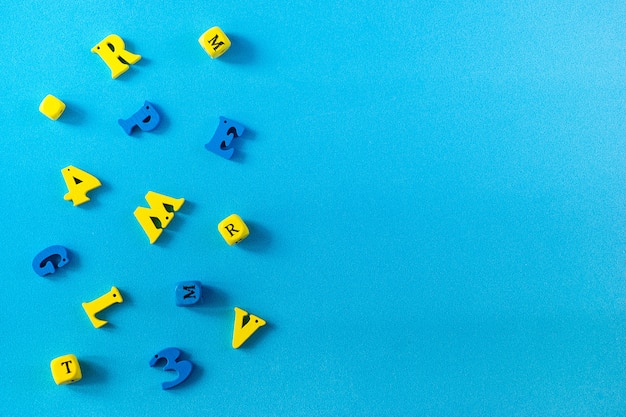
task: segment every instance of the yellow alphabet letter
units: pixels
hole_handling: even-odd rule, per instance
[[[64,200],[72,200],[75,207],[91,200],[87,195],[87,192],[101,186],[100,181],[94,176],[80,169],[73,166],[68,166],[61,171],[69,191],[64,196]]]
[[[97,328],[101,327],[109,322],[99,319],[94,315],[99,312],[109,307],[114,304],[123,302],[122,296],[117,288],[113,286],[109,292],[94,300],[90,302],[86,303],[82,303],[82,305],[93,325]]]
[[[164,195],[149,191],[145,197],[151,208],[139,207],[133,212],[135,216],[150,240],[151,245],[155,242],[161,234],[163,229],[168,225],[174,216],[174,212],[178,211],[184,203],[184,198],[175,199]]]
[[[232,344],[233,348],[237,349],[254,333],[262,326],[266,325],[266,321],[254,315],[250,315],[248,322],[244,325],[243,323],[244,317],[248,315],[246,311],[237,307],[234,307],[235,313],[234,330]]]
[[[116,78],[120,75],[128,70],[129,66],[128,64],[134,64],[140,60],[141,56],[125,50],[125,44],[120,36],[112,34],[106,37],[91,49],[92,52],[98,54],[110,68],[112,72],[112,78]]]

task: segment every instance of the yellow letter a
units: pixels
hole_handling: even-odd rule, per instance
[[[73,166],[68,166],[61,171],[69,191],[64,196],[64,200],[72,200],[75,207],[91,200],[87,195],[87,192],[101,186],[100,181],[92,175],[80,169]]]
[[[151,245],[155,242],[161,234],[163,229],[168,225],[174,216],[174,212],[179,210],[185,201],[184,198],[175,199],[164,195],[149,191],[145,197],[151,208],[139,207],[133,213],[149,238]]]
[[[235,316],[233,337],[232,344],[233,348],[237,349],[254,333],[262,326],[266,324],[264,320],[254,315],[250,315],[248,322],[244,325],[243,323],[244,317],[248,315],[246,311],[235,306]]]
[[[129,66],[128,64],[133,64],[137,62],[141,59],[141,56],[125,50],[125,44],[120,36],[112,34],[106,37],[91,49],[92,52],[98,54],[110,68],[112,72],[112,78],[116,78],[120,75],[128,70]]]

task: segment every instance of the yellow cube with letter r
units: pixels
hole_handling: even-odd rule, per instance
[[[238,243],[249,235],[249,230],[247,226],[241,218],[241,217],[236,214],[232,214],[223,220],[218,224],[218,229],[220,233],[227,243],[231,246]]]
[[[217,58],[227,51],[231,45],[231,41],[229,39],[226,35],[219,27],[216,26],[209,29],[199,37],[199,43],[203,48],[210,56],[212,58]]]
[[[67,354],[53,359],[50,364],[52,373],[54,380],[57,385],[70,384],[82,379],[82,375],[79,363],[75,355],[71,354]]]

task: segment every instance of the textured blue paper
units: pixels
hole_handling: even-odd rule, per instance
[[[0,308],[2,416],[119,416],[623,416],[626,411],[625,159],[626,7],[621,1],[531,2],[307,2],[53,2],[41,0],[1,5],[0,114],[4,145],[0,157],[4,207],[2,304]],[[187,200],[156,244],[151,246],[132,213],[149,190]],[[89,49],[112,32],[144,58],[115,81],[103,61]],[[160,384],[177,376],[149,366],[150,357],[166,347],[178,347],[195,366],[189,380],[165,392]],[[71,164],[98,177],[104,185],[90,193],[91,201],[76,208],[62,197],[67,192],[60,170]],[[232,160],[223,159],[205,149],[222,115],[245,125]],[[157,130],[126,135],[116,120],[132,115],[147,100],[158,106],[162,119]],[[230,347],[235,305],[268,321],[240,350]],[[42,279],[30,268],[34,255],[52,244],[69,248],[72,262]],[[53,357],[74,353],[82,363],[83,381],[67,386],[55,386],[48,366]],[[96,330],[80,305],[108,292],[115,284],[125,299],[101,314],[110,324]],[[236,212],[250,227],[250,236],[237,247],[228,247],[215,228],[219,221]],[[232,39],[232,49],[213,61],[198,44],[198,36],[216,24]],[[177,281],[198,280],[207,286],[202,306],[176,307],[173,292]],[[66,102],[68,108],[57,122],[38,113],[39,103],[49,93]]]

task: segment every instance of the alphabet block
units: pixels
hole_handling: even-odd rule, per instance
[[[235,314],[233,338],[232,343],[232,347],[236,349],[240,347],[247,339],[261,327],[265,325],[266,321],[255,315],[249,315],[249,320],[245,325],[243,324],[244,318],[249,314],[244,310],[235,306]]]
[[[142,107],[128,119],[118,119],[118,124],[123,128],[127,135],[131,135],[132,130],[135,126],[139,127],[143,131],[151,131],[157,127],[160,121],[160,116],[155,107],[152,103],[145,101]]]
[[[224,117],[220,116],[218,126],[212,138],[205,146],[206,149],[226,159],[230,159],[234,153],[234,149],[230,145],[233,139],[243,134],[245,127],[238,123]]]
[[[109,323],[105,320],[99,319],[94,315],[116,303],[122,303],[123,299],[118,289],[114,285],[109,292],[90,302],[81,303],[83,307],[94,327],[99,328]]]
[[[40,112],[52,120],[57,120],[61,116],[64,111],[66,107],[63,101],[52,95],[47,95],[40,104],[39,109]]]
[[[223,220],[218,224],[218,230],[227,243],[231,246],[238,243],[249,235],[249,230],[247,226],[241,218],[241,217],[236,214],[232,214]]]
[[[175,298],[177,306],[187,306],[192,305],[197,303],[201,300],[202,296],[202,285],[200,281],[183,281],[177,283],[175,289]]]
[[[82,375],[79,363],[75,355],[71,354],[58,357],[52,360],[50,364],[53,378],[57,385],[70,384],[82,379]]]
[[[130,68],[129,64],[134,64],[140,60],[141,56],[125,50],[125,45],[123,39],[117,35],[113,34],[106,37],[92,48],[91,52],[98,54],[111,70],[114,79],[125,72]]]
[[[40,276],[44,276],[56,272],[55,265],[56,263],[56,269],[62,267],[69,263],[70,259],[66,248],[59,245],[53,245],[43,250],[36,255],[32,263],[33,270]]]
[[[212,59],[217,58],[223,54],[228,50],[231,45],[231,41],[229,39],[226,35],[219,27],[216,26],[209,29],[199,37],[199,43]]]
[[[77,206],[91,200],[87,196],[87,192],[92,190],[101,186],[101,182],[94,176],[80,169],[73,166],[69,166],[62,169],[61,172],[69,192],[64,195],[64,200],[72,200],[74,205]]]
[[[151,208],[139,207],[133,212],[136,218],[147,235],[152,245],[161,234],[163,230],[172,220],[176,211],[180,209],[184,203],[184,198],[175,199],[164,195],[149,191],[145,197]]]

